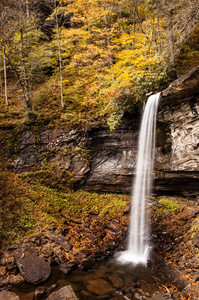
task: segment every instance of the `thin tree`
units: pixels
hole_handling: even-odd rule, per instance
[[[5,100],[7,106],[8,104],[8,100],[7,85],[7,79],[6,64],[6,57],[5,50],[5,46],[2,46],[3,50],[3,58],[4,74],[4,80],[5,96]]]
[[[63,81],[62,68],[63,68],[62,64],[61,47],[60,31],[61,29],[59,26],[58,13],[57,8],[57,4],[56,0],[54,0],[55,10],[56,25],[57,33],[58,46],[59,62],[60,81],[60,90],[61,102],[61,106],[64,107],[63,94]]]

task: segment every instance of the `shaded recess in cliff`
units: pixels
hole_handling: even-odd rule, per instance
[[[127,112],[121,126],[117,129],[111,132],[102,128],[91,130],[89,134],[89,146],[92,154],[90,164],[91,169],[87,179],[83,187],[84,189],[89,191],[104,192],[131,193],[132,179],[135,173],[137,149],[137,145],[139,130],[140,117],[142,113],[142,107],[137,107],[130,113]]]

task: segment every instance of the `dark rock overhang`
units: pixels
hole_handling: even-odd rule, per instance
[[[187,74],[182,76],[171,83],[166,89],[161,92],[161,97],[159,106],[160,108],[163,106],[170,104],[174,105],[179,103],[181,101],[185,101],[199,94],[199,64],[198,66],[189,71]]]

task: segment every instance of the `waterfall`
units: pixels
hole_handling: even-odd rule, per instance
[[[150,245],[149,246],[150,238],[150,225],[149,214],[147,208],[147,200],[149,199],[152,189],[152,183],[153,171],[155,148],[156,124],[156,120],[157,110],[160,96],[160,92],[156,94],[152,95],[148,99],[144,111],[142,119],[139,137],[138,151],[138,155],[136,169],[135,179],[133,187],[132,198],[131,216],[131,220],[129,232],[129,236],[128,249],[121,254],[118,258],[121,262],[131,262],[135,264],[140,263],[146,265],[148,258],[149,251]]]

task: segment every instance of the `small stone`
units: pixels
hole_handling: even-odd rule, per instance
[[[54,261],[59,267],[61,264],[61,260],[57,257],[55,257]]]
[[[62,264],[60,268],[60,272],[61,271],[65,274],[67,274],[74,270],[77,266],[75,263],[69,263],[65,264]]]
[[[135,294],[134,292],[134,299],[139,300],[143,299],[141,295],[136,292]]]
[[[69,285],[67,286],[66,286],[62,288],[57,291],[53,292],[46,300],[78,300],[78,299],[75,294],[71,286]]]
[[[36,288],[34,295],[34,299],[40,299],[42,297],[44,297],[42,296],[46,293],[46,289],[42,287],[41,287],[37,289]]]
[[[51,287],[50,287],[48,292],[50,293],[59,286],[57,285],[59,284],[52,284]]]
[[[18,297],[15,293],[8,291],[4,290],[0,292],[0,300],[20,300],[19,295]]]

